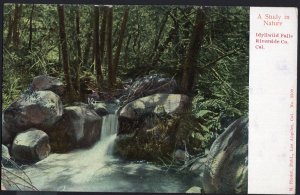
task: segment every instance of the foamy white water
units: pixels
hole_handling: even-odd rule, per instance
[[[51,191],[82,191],[105,192],[184,192],[191,186],[191,178],[187,175],[180,175],[173,173],[167,173],[163,171],[157,166],[145,163],[124,162],[112,156],[112,150],[118,128],[118,117],[113,113],[103,117],[102,125],[101,138],[92,148],[76,150],[66,154],[52,154],[45,159],[33,165],[28,166],[24,171],[31,179],[34,186],[40,190]]]

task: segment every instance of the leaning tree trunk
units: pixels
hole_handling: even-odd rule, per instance
[[[69,60],[67,42],[65,29],[64,10],[64,6],[62,5],[57,5],[58,14],[59,20],[59,33],[61,49],[62,58],[64,71],[64,75],[66,84],[67,101],[72,101],[74,98],[74,93],[70,75],[70,71]]]
[[[159,44],[160,38],[161,40],[162,33],[166,25],[170,11],[167,11],[165,14],[165,15],[161,23],[160,30],[159,28],[158,34],[155,40],[154,44],[154,48],[152,53],[150,57],[150,60],[153,59],[154,56],[157,51]]]
[[[108,8],[107,11],[107,24],[106,39],[107,51],[108,69],[108,84],[110,89],[113,89],[115,85],[116,81],[116,75],[115,71],[116,71],[113,66],[112,59],[112,30],[113,16],[113,12],[112,8]]]
[[[165,50],[168,46],[171,41],[172,43],[172,41],[175,37],[176,36],[176,32],[178,31],[179,26],[177,21],[173,20],[173,28],[168,32],[168,36],[164,42],[157,47],[157,51],[155,53],[154,57],[152,58],[152,62],[151,66],[154,67],[156,66]]]
[[[115,71],[115,75],[116,73],[117,67],[119,63],[119,59],[122,47],[125,34],[126,26],[128,19],[129,10],[130,9],[126,8],[124,13],[122,22],[118,38],[116,51],[115,52],[113,64],[113,67]],[[113,81],[116,83],[116,80]]]
[[[197,11],[196,19],[195,23],[191,37],[189,46],[184,63],[183,64],[183,74],[181,82],[181,89],[182,93],[187,94],[191,92],[193,87],[195,75],[195,66],[197,59],[198,54],[200,50],[201,43],[204,35],[204,28],[205,24],[204,13],[202,8],[198,8]]]

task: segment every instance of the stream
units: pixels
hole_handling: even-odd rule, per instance
[[[130,162],[119,159],[112,155],[113,144],[116,137],[118,126],[118,117],[114,114],[110,114],[103,117],[101,136],[101,140],[96,143],[92,148],[76,150],[66,154],[51,154],[45,159],[34,164],[24,168],[25,173],[27,174],[36,188],[42,191],[75,191],[98,192],[184,192],[193,186],[193,177],[186,174],[180,173],[173,171],[167,171],[156,165],[145,162]]]

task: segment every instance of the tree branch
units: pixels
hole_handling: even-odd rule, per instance
[[[211,66],[215,65],[217,62],[224,58],[236,53],[238,51],[234,50],[230,52],[223,55],[211,62],[210,62],[202,67],[202,69],[211,68]]]

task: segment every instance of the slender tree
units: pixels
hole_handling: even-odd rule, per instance
[[[159,61],[161,56],[164,52],[167,47],[168,47],[169,43],[171,43],[174,39],[178,30],[179,26],[178,27],[178,23],[175,18],[174,20],[173,18],[173,28],[170,29],[168,33],[168,36],[163,43],[158,46],[154,56],[152,59],[152,63],[151,66],[153,67],[157,65],[158,61]]]
[[[80,13],[79,6],[77,6],[76,9],[75,19],[76,35],[76,39],[77,57],[77,61],[75,66],[74,67],[75,77],[75,81],[74,86],[76,91],[80,93],[80,75],[82,60],[81,44],[80,39]]]
[[[156,53],[159,45],[159,42],[161,38],[162,34],[167,22],[170,11],[167,11],[165,14],[164,18],[162,20],[158,33],[155,40],[154,45],[153,51],[150,57],[150,59],[154,59],[153,58]]]
[[[135,10],[135,20],[134,35],[132,47],[133,51],[135,55],[135,64],[137,64],[137,66],[140,66],[141,57],[140,52],[141,41],[140,34],[141,36],[140,23],[140,14],[139,10]]]
[[[125,48],[124,61],[124,67],[127,68],[127,66],[129,58],[129,46],[131,39],[131,35],[128,35]]]
[[[100,8],[99,6],[95,6],[94,9],[94,53],[95,63],[96,77],[98,90],[102,88],[102,79],[103,81],[101,66],[100,56],[100,52],[99,29],[99,12]]]
[[[107,10],[107,22],[106,39],[107,53],[108,71],[108,84],[110,89],[113,89],[115,85],[116,81],[116,75],[115,71],[116,71],[113,66],[112,57],[112,33],[113,15],[113,11],[112,7],[108,7]]]
[[[59,20],[59,33],[61,49],[62,57],[63,64],[64,74],[66,85],[67,101],[72,101],[74,98],[74,93],[70,75],[69,57],[68,52],[67,41],[65,29],[65,25],[64,6],[62,5],[57,5],[57,8]]]
[[[19,26],[20,28],[20,23],[22,8],[22,4],[18,5],[19,4],[15,4],[14,16],[13,25],[13,33],[12,35],[14,47],[17,49],[19,48],[19,40],[20,36],[19,38],[20,31]]]
[[[12,36],[14,23],[13,22],[12,16],[13,15],[9,14],[8,28],[8,32],[5,40],[5,47],[8,47],[11,43]]]
[[[29,39],[28,46],[29,50],[32,50],[32,33],[33,29],[32,24],[34,9],[34,4],[32,4],[31,13],[30,14],[29,29]]]
[[[198,54],[200,50],[201,44],[204,34],[204,30],[205,22],[203,9],[200,6],[197,10],[195,23],[191,37],[189,46],[184,63],[183,64],[183,74],[181,82],[181,91],[186,94],[191,92],[194,83],[195,73],[195,67]]]
[[[188,39],[190,36],[191,28],[193,25],[189,19],[190,18],[186,15],[190,15],[192,10],[192,8],[186,8],[184,9],[178,9],[182,12],[179,13],[184,16],[182,18],[181,16],[182,23],[183,23],[181,31],[182,31],[182,34],[180,38],[182,40],[188,40]],[[185,59],[184,59],[186,51],[185,53],[185,51],[188,46],[188,41],[180,41],[178,46],[177,48],[178,60],[179,64],[183,64]]]
[[[93,11],[90,15],[90,21],[89,30],[87,30],[85,37],[86,42],[85,47],[83,54],[82,61],[82,65],[85,66],[86,66],[88,62],[89,63],[90,50],[92,45],[93,37],[93,30],[94,20],[94,16]]]
[[[122,47],[125,34],[126,26],[128,19],[129,11],[128,7],[127,7],[124,12],[123,17],[123,18],[121,26],[119,33],[117,44],[117,47],[115,52],[113,64],[113,68],[114,68],[116,74],[117,67],[119,63],[119,59]],[[116,83],[116,80],[114,80],[114,83]]]
[[[102,64],[104,60],[105,46],[105,41],[106,29],[107,13],[107,9],[104,5],[102,8],[102,18],[100,34],[100,60],[101,64]]]

